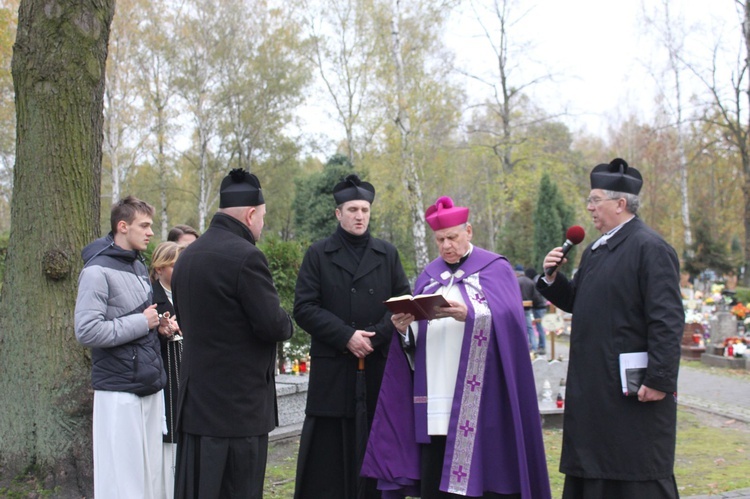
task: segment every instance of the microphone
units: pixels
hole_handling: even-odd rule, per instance
[[[576,226],[569,227],[566,233],[566,240],[562,246],[563,260],[574,245],[580,244],[585,236],[585,230],[580,226]],[[558,264],[545,269],[545,273],[548,277],[556,271],[560,264]]]

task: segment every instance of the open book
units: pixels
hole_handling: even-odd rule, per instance
[[[416,320],[430,320],[434,318],[437,312],[434,307],[446,307],[450,306],[442,294],[423,294],[415,296],[407,295],[390,298],[384,302],[391,312],[396,313],[408,313],[414,315]]]

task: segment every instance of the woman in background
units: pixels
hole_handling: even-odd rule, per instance
[[[195,241],[200,236],[197,230],[188,225],[180,224],[173,227],[168,233],[167,240],[176,242],[182,245],[186,246]]]
[[[170,319],[166,329],[160,327],[161,354],[167,375],[167,384],[164,390],[167,433],[163,437],[163,476],[167,499],[172,499],[174,491],[174,471],[176,444],[176,439],[174,434],[180,365],[181,365],[182,341],[181,332],[175,317],[172,302],[171,281],[172,271],[175,263],[184,246],[175,242],[167,241],[159,244],[152,254],[150,270],[153,292],[153,300],[161,317]]]

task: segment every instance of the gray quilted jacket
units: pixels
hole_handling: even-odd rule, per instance
[[[166,385],[166,375],[160,353],[160,344],[155,330],[149,330],[146,317],[142,313],[152,302],[152,291],[147,270],[137,251],[126,251],[115,245],[111,234],[88,244],[82,251],[84,267],[79,276],[78,291],[75,313],[75,332],[77,340],[84,346],[92,348],[92,386],[96,390],[129,392],[140,396],[154,394]]]

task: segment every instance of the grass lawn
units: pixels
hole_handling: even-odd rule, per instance
[[[723,492],[750,487],[750,424],[732,420],[680,406],[678,410],[678,427],[675,472],[677,483],[682,497],[697,495],[715,495]],[[293,497],[297,453],[299,437],[270,443],[264,496],[268,498],[289,499]],[[553,498],[559,498],[562,491],[564,476],[558,472],[558,468],[562,439],[562,429],[552,420],[543,431]],[[32,475],[13,479],[0,477],[0,497],[19,498],[55,497],[54,491],[44,489]]]
[[[750,425],[686,408],[678,407],[678,426],[675,474],[681,496],[706,495],[750,487]],[[288,439],[284,441],[271,443],[265,488],[265,497],[290,499],[293,495],[298,439]],[[564,477],[558,470],[562,439],[562,429],[553,424],[543,431],[553,499],[561,497]]]
[[[678,406],[678,425],[675,472],[678,488],[682,497],[694,495],[706,495],[750,487],[750,425]],[[545,446],[553,498],[561,498],[564,476],[558,472],[558,466],[562,441],[562,428],[544,428]]]
[[[680,367],[687,367],[702,371],[712,375],[715,375],[746,380],[750,383],[750,370],[742,369],[732,369],[709,366],[703,363],[699,360],[691,360],[683,358],[680,362]]]

